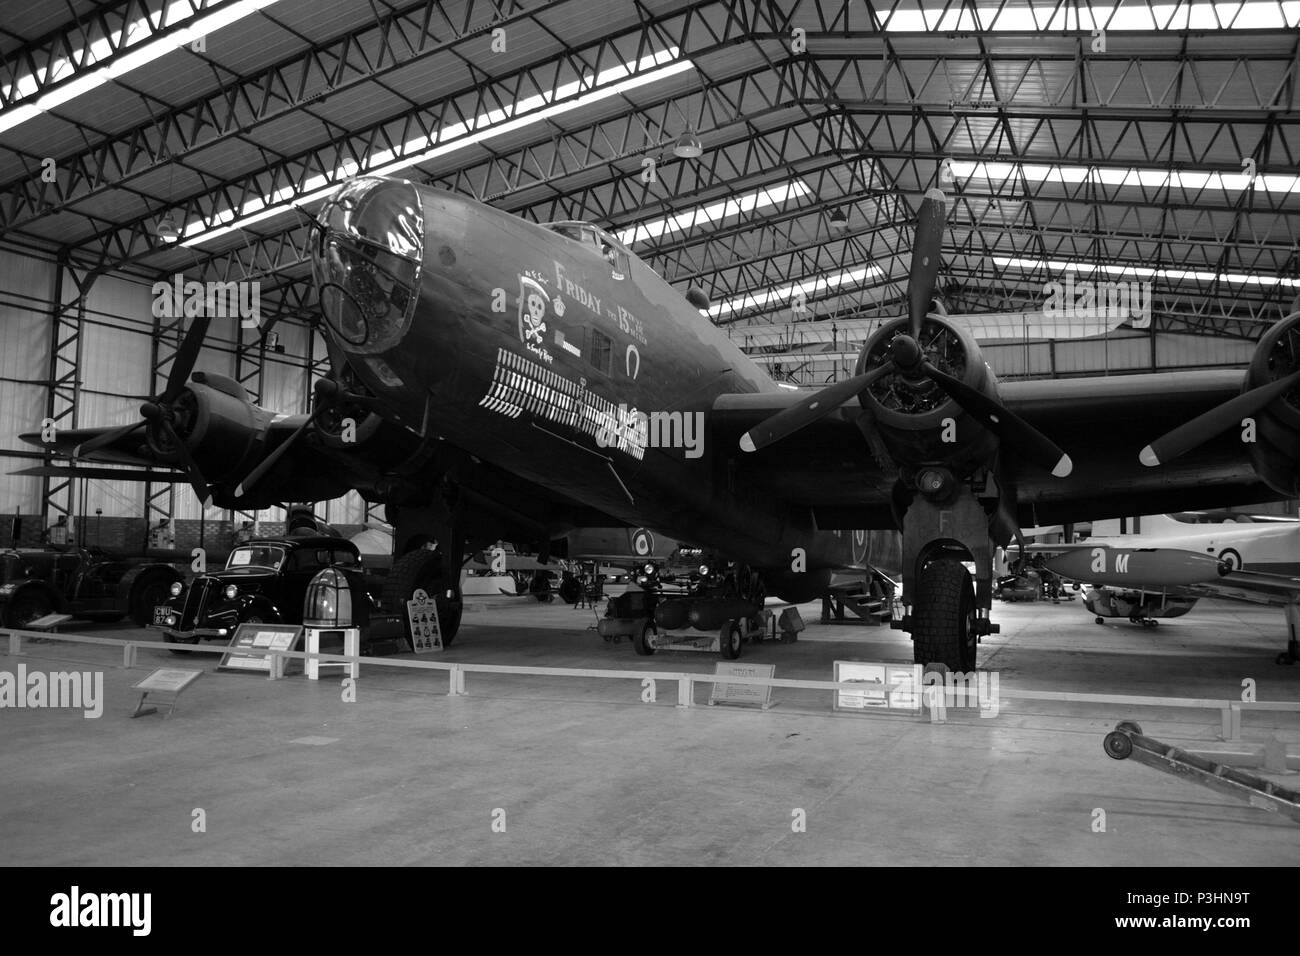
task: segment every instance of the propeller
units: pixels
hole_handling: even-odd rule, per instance
[[[168,379],[163,392],[142,405],[140,412],[142,420],[98,435],[73,448],[73,457],[80,457],[114,444],[122,438],[144,427],[154,420],[144,409],[153,408],[159,411],[158,421],[167,421],[167,411],[184,390],[197,362],[210,322],[210,316],[201,315],[195,318],[174,357]],[[179,449],[183,447],[169,423],[165,429]]]
[[[338,405],[349,405],[374,412],[382,407],[382,403],[374,397],[348,391],[342,378],[346,363],[343,353],[328,333],[324,337],[330,364],[330,372],[327,378],[318,379],[313,386],[316,413],[327,407]],[[235,490],[236,498],[242,497],[258,483],[288,452],[291,448],[315,424],[315,414],[309,414],[305,421],[244,477]]]
[[[889,357],[880,366],[823,389],[765,420],[740,438],[740,448],[749,453],[768,446],[829,415],[846,402],[866,391],[875,381],[896,370],[911,378],[923,375],[936,384],[970,415],[1025,457],[1061,478],[1072,472],[1072,460],[1046,436],[992,398],[945,373],[925,359],[917,339],[932,303],[940,264],[940,253],[945,223],[945,199],[942,192],[934,188],[927,193],[920,208],[908,285],[909,333],[897,335],[890,344]]]
[[[911,337],[919,342],[923,323],[935,295],[946,216],[946,198],[939,189],[931,189],[926,193],[919,210],[908,282],[908,309]]]
[[[283,442],[277,447],[246,475],[235,491],[235,497],[240,498],[260,480],[265,474],[271,470],[297,440],[312,425],[312,418],[309,414],[302,424]],[[318,380],[317,386],[326,380]],[[321,392],[318,388],[317,392],[318,398]]]
[[[926,375],[952,397],[968,414],[977,419],[990,431],[998,435],[1003,443],[1013,446],[1020,455],[1046,469],[1056,478],[1068,477],[1072,470],[1072,461],[1066,453],[1040,432],[1004,406],[961,381],[946,374],[925,361],[922,368]]]
[[[1272,402],[1300,385],[1300,371],[1273,382],[1250,390],[1220,405],[1163,435],[1141,450],[1139,457],[1142,464],[1150,467],[1168,462],[1192,450],[1237,425],[1243,418],[1255,415]]]
[[[876,380],[894,369],[893,363],[887,362],[876,368],[817,391],[798,403],[787,408],[760,423],[740,438],[740,447],[747,452],[752,452],[772,444],[822,418],[869,387]]]
[[[166,435],[180,460],[180,464],[199,500],[205,507],[211,504],[211,494],[210,489],[184,441],[176,431],[171,421],[168,409],[159,403],[149,402],[141,406],[141,413],[147,422],[160,428]]]

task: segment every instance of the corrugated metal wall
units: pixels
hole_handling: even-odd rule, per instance
[[[5,251],[0,253],[0,450],[36,451],[18,440],[18,433],[39,429],[46,412],[47,390],[44,381],[48,373],[52,324],[47,310],[56,267],[51,263]],[[9,475],[12,471],[38,464],[36,460],[4,456],[0,463],[0,514],[33,514],[41,511],[42,482],[40,478],[26,478]]]

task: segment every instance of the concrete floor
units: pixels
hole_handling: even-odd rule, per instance
[[[77,711],[0,709],[0,862],[7,864],[613,864],[1256,865],[1300,863],[1300,825],[1135,763],[1106,758],[1100,740],[1120,719],[1138,719],[1149,736],[1182,745],[1215,746],[1218,712],[1007,702],[993,720],[954,712],[946,725],[908,716],[832,714],[829,692],[776,690],[768,713],[718,707],[676,708],[676,684],[659,684],[657,704],[640,703],[640,682],[468,674],[466,698],[447,698],[445,675],[363,666],[355,703],[343,703],[338,677],[311,684],[299,675],[274,683],[253,675],[208,673],[185,693],[173,718],[128,718],[136,699],[129,686],[158,665],[213,668],[216,659],[142,650],[138,669],[124,671],[119,653],[90,645],[28,644],[22,657],[0,656],[0,670],[103,669],[107,702],[102,718],[88,721]],[[1259,699],[1300,700],[1300,670],[1272,663],[1286,636],[1280,612],[1211,603],[1152,632],[1122,624],[1100,627],[1075,603],[996,605],[1002,632],[982,645],[980,668],[998,671],[1004,696],[1013,688],[1238,699],[1243,677],[1257,681]],[[627,643],[605,644],[589,629],[593,612],[502,598],[472,607],[446,661],[712,672],[716,655],[674,652],[639,659]],[[776,676],[830,680],[833,660],[911,660],[907,635],[879,628],[811,625],[796,645],[745,646],[745,660],[776,664]],[[1300,752],[1300,716],[1256,713],[1246,716],[1245,738],[1278,737]],[[140,636],[136,630],[86,627],[95,636]],[[1092,832],[1096,809],[1105,810],[1106,832]],[[191,831],[197,809],[205,811],[206,832]],[[806,817],[806,833],[791,830],[797,810]],[[1297,775],[1276,778],[1296,789]]]

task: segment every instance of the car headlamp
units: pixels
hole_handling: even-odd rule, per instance
[[[180,595],[184,589],[182,582],[173,582],[168,590],[172,597],[176,597]]]
[[[239,591],[236,585],[231,584],[226,586],[223,593],[227,600],[234,600],[238,595]]]

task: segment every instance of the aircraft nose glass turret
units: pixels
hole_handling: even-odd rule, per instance
[[[423,250],[423,217],[420,196],[410,182],[363,177],[343,185],[324,205],[318,217],[319,234],[312,246],[313,272],[324,317],[346,350],[375,354],[397,346],[410,324],[416,303]]]

